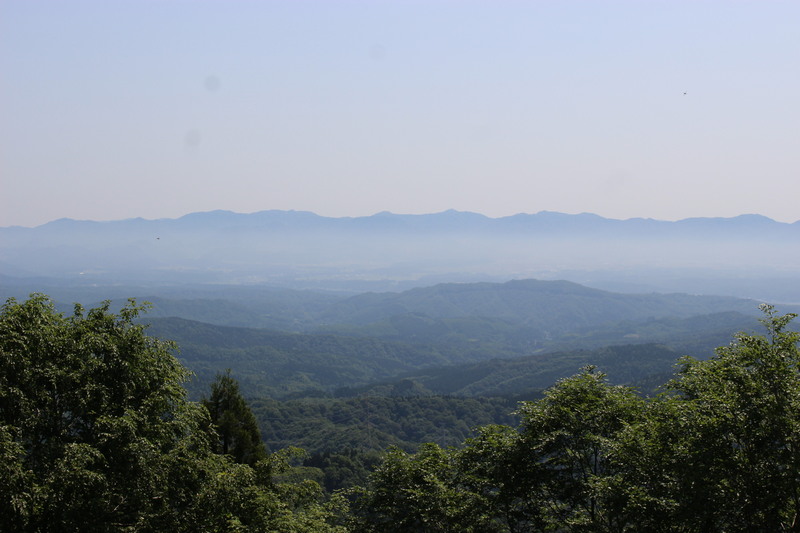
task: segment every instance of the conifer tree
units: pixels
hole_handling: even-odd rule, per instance
[[[240,392],[238,382],[231,376],[229,368],[225,374],[218,374],[216,380],[212,383],[210,399],[203,399],[202,403],[209,411],[213,425],[218,435],[216,450],[219,453],[232,456],[235,462],[252,465],[267,456],[266,448],[262,441],[255,417]]]

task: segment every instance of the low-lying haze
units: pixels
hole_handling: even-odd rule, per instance
[[[159,220],[132,219],[109,222],[60,220],[35,228],[0,228],[0,270],[5,284],[30,285],[35,291],[46,285],[113,286],[123,284],[169,285],[192,284],[259,285],[358,292],[366,290],[397,290],[452,281],[500,281],[529,278],[564,279],[625,292],[683,292],[730,295],[790,303],[800,302],[800,223],[788,224],[758,216],[688,219],[672,223],[650,219],[614,220],[592,215],[568,215],[552,212],[497,218],[466,212],[449,211],[424,215],[398,215],[384,213],[368,217],[334,218],[299,211],[267,211],[250,214],[215,211]]]

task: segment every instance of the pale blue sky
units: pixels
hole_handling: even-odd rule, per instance
[[[36,225],[61,217],[96,220],[175,217],[191,212],[218,209],[248,212],[270,209],[310,210],[328,216],[361,216],[378,212],[423,213],[456,208],[495,217],[535,211],[590,212],[613,218],[648,217],[662,219],[759,213],[788,223],[800,219],[800,6],[797,1],[453,1],[72,1],[0,0],[0,225]]]

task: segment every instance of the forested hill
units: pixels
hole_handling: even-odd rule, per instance
[[[759,301],[729,297],[672,293],[627,294],[595,289],[566,281],[525,279],[499,283],[445,283],[398,292],[368,292],[354,295],[249,285],[194,285],[188,284],[154,287],[128,286],[98,287],[90,286],[44,287],[63,310],[70,311],[75,301],[90,306],[110,298],[121,306],[130,297],[153,303],[147,317],[178,317],[217,325],[250,327],[302,332],[327,331],[409,339],[413,336],[426,342],[452,329],[468,331],[481,328],[473,319],[490,322],[497,330],[523,326],[540,334],[594,327],[624,320],[635,321],[667,317],[682,318],[713,313],[734,312],[755,316]],[[0,293],[5,297],[27,298],[25,287],[0,284]],[[781,305],[782,310],[789,311],[799,306]]]
[[[637,386],[643,394],[651,394],[655,391],[649,385],[652,379],[662,384],[672,371],[682,352],[666,346],[657,344],[633,344],[606,347],[590,350],[576,350],[555,352],[518,358],[492,360],[443,368],[431,368],[408,374],[398,381],[352,392],[377,393],[395,390],[401,386],[408,388],[413,384],[418,389],[437,394],[477,397],[500,397],[512,399],[525,400],[535,397],[562,378],[576,373],[585,365],[593,365],[608,373],[613,383]]]
[[[331,304],[316,320],[329,323],[368,324],[399,315],[414,314],[437,318],[479,317],[500,319],[512,323],[554,332],[627,320],[666,317],[684,317],[724,311],[735,311],[750,314],[756,314],[758,302],[728,297],[702,296],[682,294],[621,294],[590,288],[567,281],[546,281],[529,279],[511,281],[504,283],[453,283],[413,289],[399,293],[370,293],[354,296]]]
[[[212,325],[178,318],[149,319],[148,334],[176,341],[180,348],[178,357],[198,378],[188,387],[195,392],[204,390],[217,373],[230,368],[240,381],[244,392],[251,396],[265,396],[282,397],[294,394],[318,393],[349,385],[362,384],[396,375],[431,364],[446,364],[450,361],[432,349],[422,349],[401,343],[381,341],[377,339],[288,333]]]
[[[757,302],[732,298],[674,294],[626,295],[591,289],[569,282],[525,280],[503,283],[445,284],[398,293],[375,293],[335,298],[326,296],[316,300],[306,292],[298,293],[297,301],[292,301],[291,291],[282,290],[274,302],[263,294],[248,301],[245,293],[238,293],[239,300],[221,300],[157,298],[148,319],[153,335],[178,342],[182,359],[198,376],[192,390],[203,388],[219,372],[231,368],[249,396],[288,397],[299,394],[328,394],[342,387],[359,388],[409,375],[418,370],[563,351],[555,363],[546,363],[554,373],[548,380],[571,374],[582,364],[596,362],[577,352],[615,345],[657,343],[701,357],[709,356],[712,349],[737,331],[754,325]],[[468,383],[457,389],[427,379],[419,381],[434,393],[488,394],[486,384],[469,388]],[[190,319],[195,317],[220,323],[277,324],[291,325],[292,331],[222,326]],[[543,388],[549,384],[537,378],[525,385],[528,389]],[[523,375],[549,375],[539,366]],[[670,370],[668,365],[657,368],[658,373]],[[182,313],[185,318],[168,316]]]
[[[374,326],[362,332],[371,336],[396,335],[407,340],[413,335],[430,336],[421,321],[434,321],[439,329],[443,321],[455,328],[465,319],[489,320],[507,327],[525,326],[541,333],[566,331],[609,324],[623,320],[637,321],[667,317],[684,318],[699,315],[731,311],[755,316],[760,302],[741,298],[679,294],[624,294],[589,288],[572,282],[529,279],[498,283],[446,283],[399,292],[366,293],[350,296],[283,289],[232,287],[226,292],[224,288],[192,287],[182,290],[173,286],[155,294],[140,288],[138,293],[126,294],[154,304],[147,316],[162,317],[174,316],[218,325],[256,327],[299,332],[329,331],[359,333],[364,326]],[[419,331],[404,332],[404,329],[417,327]]]
[[[551,348],[532,357],[528,344],[519,340],[525,329],[495,329],[496,322],[470,319],[474,329],[463,331],[453,328],[435,337],[436,342],[423,343],[327,334],[304,334],[219,326],[177,318],[149,318],[148,334],[176,341],[180,348],[179,358],[198,376],[189,386],[195,395],[202,393],[216,374],[229,368],[233,371],[246,395],[282,398],[307,395],[329,395],[346,388],[353,394],[403,395],[398,379],[417,384],[413,394],[509,395],[543,389],[559,378],[573,373],[584,364],[597,364],[626,383],[669,372],[678,356],[688,353],[703,358],[710,355],[714,347],[725,342],[736,330],[749,329],[757,322],[751,317],[731,312],[683,319],[669,318],[617,323],[609,327],[569,333],[542,343]],[[618,345],[614,348],[600,348],[608,345]]]
[[[218,372],[231,368],[248,396],[288,397],[305,394],[330,394],[340,388],[358,389],[411,376],[429,393],[496,394],[488,385],[494,377],[478,385],[464,384],[455,388],[431,377],[417,376],[419,370],[561,352],[556,364],[546,363],[563,378],[581,366],[575,361],[596,362],[577,353],[611,346],[648,343],[665,345],[677,353],[708,357],[713,347],[726,342],[733,333],[753,326],[759,302],[737,298],[680,294],[624,294],[594,289],[564,281],[520,280],[501,283],[449,283],[399,292],[367,293],[351,296],[263,287],[169,286],[156,293],[129,291],[130,287],[117,287],[111,292],[154,302],[144,319],[151,323],[150,334],[178,342],[181,358],[198,376],[190,386],[195,395],[205,388]],[[71,288],[56,295],[62,310],[70,312],[74,300],[89,307],[95,305],[103,288],[88,289],[81,300],[80,288]],[[530,382],[514,386],[522,390],[543,388],[543,367],[524,371]]]

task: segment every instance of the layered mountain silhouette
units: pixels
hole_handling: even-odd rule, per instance
[[[61,219],[34,228],[12,227],[0,228],[0,270],[6,284],[22,278],[45,278],[58,283],[114,284],[123,283],[167,284],[184,283],[268,284],[299,288],[347,289],[351,291],[401,289],[447,281],[499,281],[517,278],[565,279],[620,290],[679,290],[800,301],[800,295],[784,288],[795,285],[800,267],[800,221],[789,225],[756,214],[728,218],[696,218],[670,222],[647,219],[612,220],[591,214],[572,215],[548,212],[496,218],[452,210],[428,215],[401,215],[384,212],[365,217],[330,218],[303,211],[265,211],[249,214],[220,211],[194,213],[175,219],[133,219],[104,222]]]

